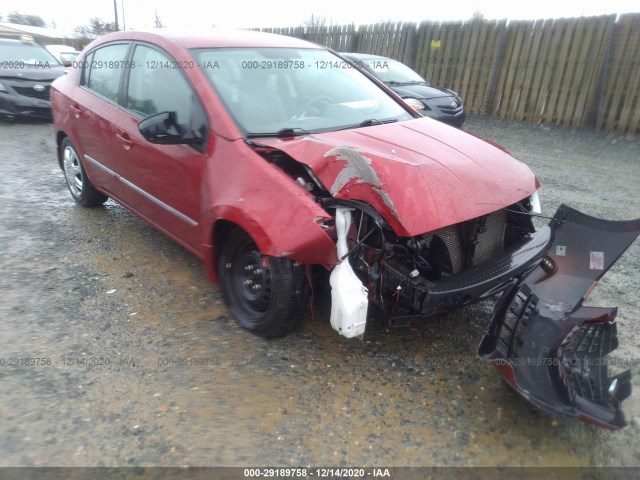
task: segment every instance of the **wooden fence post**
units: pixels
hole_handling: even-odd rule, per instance
[[[480,113],[483,115],[487,115],[487,111],[493,102],[493,98],[499,73],[502,65],[503,57],[506,45],[507,35],[507,29],[506,20],[503,20],[499,26],[499,39],[496,47],[496,51],[492,68],[490,79],[483,100]]]
[[[417,25],[412,23],[411,23],[407,33],[406,50],[403,58],[409,66],[413,69],[415,69],[416,59],[416,53],[415,49],[417,33]]]
[[[616,26],[616,21],[615,17],[612,17],[610,26],[606,40],[606,44],[604,52],[603,62],[598,93],[596,116],[595,127],[598,131],[602,129],[602,125],[603,119],[602,119],[605,100],[605,93],[608,80],[611,59],[613,48],[613,42]]]

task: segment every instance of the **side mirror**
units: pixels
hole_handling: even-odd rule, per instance
[[[71,67],[73,62],[69,60],[61,60],[62,65],[66,67]]]
[[[140,132],[146,140],[152,143],[170,145],[180,144],[197,145],[201,144],[203,139],[196,136],[177,123],[176,112],[165,111],[152,115],[144,119],[137,125]]]

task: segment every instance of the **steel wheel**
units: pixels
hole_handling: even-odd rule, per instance
[[[238,255],[237,259],[227,273],[230,277],[235,297],[238,302],[239,307],[243,308],[248,316],[254,316],[263,314],[268,310],[271,300],[272,286],[272,272],[267,258],[262,256],[255,246],[251,245],[245,245],[246,250]]]
[[[283,336],[295,328],[300,322],[305,309],[305,284],[304,267],[295,266],[291,260],[266,256],[261,253],[252,239],[242,230],[235,228],[228,232],[224,239],[218,261],[218,271],[223,293],[231,313],[241,326],[257,334],[267,338]]]

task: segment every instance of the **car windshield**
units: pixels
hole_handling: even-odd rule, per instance
[[[414,118],[401,106],[350,63],[323,49],[267,48],[194,49],[195,57],[234,119],[248,136],[301,134],[321,132],[372,125]]]
[[[375,74],[380,80],[386,83],[421,83],[426,82],[423,78],[410,68],[400,62],[386,58],[377,58],[373,59],[369,59],[364,62]]]
[[[60,58],[64,61],[73,61],[78,57],[79,53],[80,52],[60,52]]]
[[[59,63],[55,57],[43,48],[35,44],[20,43],[0,44],[0,61],[6,63],[12,64],[12,63],[38,66],[43,65],[57,66]]]

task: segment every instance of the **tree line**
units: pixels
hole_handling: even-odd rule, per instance
[[[74,37],[79,40],[91,40],[107,33],[116,31],[116,26],[114,22],[106,22],[96,17],[90,19],[87,25],[76,26],[73,31]],[[38,15],[24,14],[14,11],[7,15],[6,21],[0,14],[0,21],[4,21],[22,25],[40,27],[48,27],[46,21]],[[56,27],[54,22],[52,28]]]

